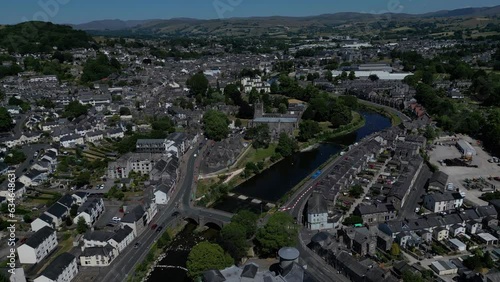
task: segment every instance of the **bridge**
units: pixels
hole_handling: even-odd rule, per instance
[[[197,224],[197,225],[202,226],[216,227],[219,229],[230,222],[233,215],[234,214],[218,210],[203,208],[193,207],[189,207],[184,210],[182,210],[180,215],[186,220],[190,221]]]

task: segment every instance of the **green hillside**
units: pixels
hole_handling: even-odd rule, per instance
[[[53,47],[57,47],[58,50],[67,50],[72,48],[85,47],[90,47],[94,40],[85,32],[72,29],[70,26],[60,25],[44,22],[35,22],[26,22],[14,25],[3,26],[0,30],[0,47],[7,49],[11,52],[25,53],[49,52],[53,52]]]

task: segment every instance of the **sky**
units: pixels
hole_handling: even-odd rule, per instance
[[[205,19],[219,19],[235,17],[272,16],[306,16],[340,12],[352,12],[383,13],[387,12],[416,14],[441,10],[446,10],[469,7],[480,7],[500,5],[500,0],[360,0],[223,0],[71,0],[8,0],[3,2],[0,11],[0,24],[13,24],[30,20],[50,21],[56,23],[66,23],[77,24],[97,20],[110,19],[133,20],[156,19],[166,19],[183,17]]]

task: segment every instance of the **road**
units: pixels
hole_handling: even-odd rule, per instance
[[[126,280],[128,276],[133,275],[136,265],[143,261],[153,243],[161,236],[161,232],[157,232],[148,228],[144,232],[135,239],[115,260],[112,265],[107,267],[94,278],[94,281],[108,281],[106,282],[122,281]],[[178,221],[178,217],[172,217],[173,212],[177,210],[176,205],[170,203],[169,205],[161,207],[153,221],[157,224],[166,227],[175,225]],[[193,180],[193,177],[181,177],[182,184],[176,189],[171,199],[171,203],[177,203],[186,201],[189,203],[190,197],[190,193]],[[188,160],[186,164],[186,168],[180,168],[185,170],[187,176],[192,175],[196,158],[194,157],[196,149],[188,152],[189,156]],[[134,248],[131,246],[137,242],[140,242],[140,248]]]
[[[422,196],[425,192],[425,185],[427,181],[432,175],[432,173],[428,167],[424,164],[420,173],[415,182],[413,186],[415,188],[411,190],[405,202],[398,215],[398,219],[404,219],[417,218],[418,216],[415,211]]]

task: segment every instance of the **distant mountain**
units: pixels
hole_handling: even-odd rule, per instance
[[[94,21],[87,23],[72,25],[71,26],[76,29],[89,31],[94,30],[99,31],[108,30],[112,31],[119,30],[123,30],[133,28],[142,25],[157,21],[162,21],[160,20],[131,20],[125,21],[116,19],[114,20],[104,20]]]
[[[500,5],[498,6],[491,7],[469,8],[465,8],[453,10],[444,10],[435,12],[427,13],[420,16],[427,17],[459,17],[482,16],[491,16],[500,14]]]
[[[94,34],[115,35],[132,35],[167,36],[230,36],[234,37],[259,36],[286,37],[290,35],[319,34],[323,33],[328,34],[333,32],[336,27],[344,30],[346,35],[369,35],[374,30],[381,30],[392,25],[389,23],[396,21],[400,23],[416,20],[426,20],[431,22],[433,18],[470,17],[484,17],[500,15],[500,6],[493,7],[473,8],[440,11],[418,15],[397,13],[375,14],[347,12],[304,17],[275,16],[267,17],[234,18],[205,20],[186,18],[178,18],[163,20],[124,21],[120,20],[103,20],[73,26],[74,28],[88,31]]]

